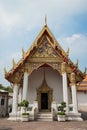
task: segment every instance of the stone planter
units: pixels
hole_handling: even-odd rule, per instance
[[[29,121],[29,113],[22,113],[21,120],[21,121],[25,121],[23,122],[28,121]]]
[[[57,120],[60,121],[66,121],[66,115],[57,115]]]

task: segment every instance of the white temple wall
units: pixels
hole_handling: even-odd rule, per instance
[[[28,93],[28,97],[29,103],[33,103],[33,102],[36,98],[37,97],[37,93],[36,89],[40,87],[44,78],[44,69],[45,71],[45,78],[47,83],[49,87],[53,89],[53,97],[58,104],[62,101],[63,101],[63,93],[62,80],[62,76],[55,70],[54,70],[50,67],[45,67],[45,69],[42,67],[38,69],[33,71],[31,75],[29,77]]]
[[[62,77],[57,71],[52,69],[53,68],[48,68],[46,71],[46,75],[47,73],[46,78],[48,86],[52,88],[53,90],[53,99],[55,99],[55,100],[58,104],[62,102],[60,101],[63,101],[63,92],[62,81]]]
[[[37,70],[34,70],[29,77],[28,88],[28,95],[29,103],[34,103],[32,102],[36,99],[37,95],[37,90],[35,90],[39,87],[40,87],[41,84],[43,80],[43,70],[42,72],[41,68]]]
[[[82,111],[86,111],[87,113],[87,93],[81,92],[77,92],[78,104],[78,109]]]

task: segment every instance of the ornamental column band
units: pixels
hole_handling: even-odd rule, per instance
[[[66,102],[66,111],[68,114],[68,92],[67,79],[66,67],[66,63],[64,62],[63,61],[61,69],[62,71],[62,76],[63,90],[63,101]]]
[[[26,67],[24,74],[23,85],[23,99],[21,100],[27,100],[27,96],[28,86],[28,75],[29,75]]]
[[[72,97],[73,110],[74,113],[78,113],[77,98],[77,94],[76,87],[76,78],[75,80],[76,76],[75,78],[75,73],[71,73],[71,85]]]
[[[19,88],[18,84],[14,84],[13,93],[13,102],[12,109],[12,113],[15,114],[17,113],[18,100],[18,88]]]

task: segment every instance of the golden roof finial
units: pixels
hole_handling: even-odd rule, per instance
[[[13,68],[15,66],[15,62],[13,57],[12,62]]]
[[[24,57],[25,53],[24,49],[22,47],[22,57]]]
[[[66,52],[67,56],[69,56],[69,54],[70,48],[68,48]]]
[[[78,67],[78,62],[79,62],[77,58],[76,65],[75,63],[76,67]]]
[[[87,69],[85,66],[84,73],[86,76]]]
[[[45,27],[47,24],[47,18],[45,14],[45,19],[44,23],[45,21]]]
[[[4,68],[4,74],[7,74],[7,71],[5,67]]]

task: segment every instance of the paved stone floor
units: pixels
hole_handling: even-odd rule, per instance
[[[51,122],[28,122],[14,121],[9,121],[6,119],[2,119],[4,118],[0,119],[0,130],[87,130],[87,119],[86,121],[76,122],[78,121],[64,122],[59,122],[55,121]]]

